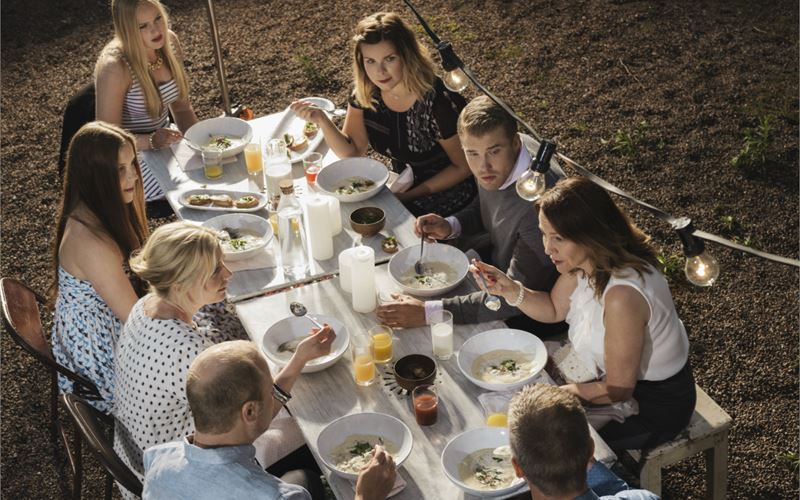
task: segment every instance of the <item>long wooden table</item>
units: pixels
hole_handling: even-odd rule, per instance
[[[368,411],[388,414],[399,418],[411,429],[414,442],[411,454],[399,472],[408,484],[396,499],[435,499],[474,498],[464,494],[446,478],[440,464],[442,450],[450,439],[467,430],[485,425],[485,417],[477,398],[484,390],[471,383],[458,368],[455,354],[449,361],[438,361],[439,370],[436,382],[441,399],[438,423],[426,428],[416,424],[409,396],[400,396],[381,380],[369,387],[356,386],[353,380],[351,359],[348,352],[333,366],[320,372],[302,375],[294,387],[290,410],[297,420],[309,447],[326,475],[337,498],[350,500],[355,495],[350,482],[330,473],[319,458],[316,441],[322,429],[333,420],[344,415]],[[237,313],[253,341],[261,347],[265,333],[269,327],[289,315],[289,303],[299,300],[313,313],[335,316],[344,323],[350,335],[363,334],[378,321],[374,313],[362,314],[354,312],[350,304],[350,294],[341,289],[337,277],[265,297],[256,298],[236,304]],[[394,359],[413,353],[432,355],[430,328],[423,327],[395,330]],[[472,325],[455,325],[454,344],[456,351],[471,336],[484,331],[505,327],[504,323],[497,321]],[[610,465],[617,457],[592,429],[595,446],[595,458]],[[376,266],[376,285],[380,291],[397,289],[388,275],[386,265]],[[470,280],[466,280],[452,294],[468,293],[474,289]],[[552,383],[544,372],[538,382]]]

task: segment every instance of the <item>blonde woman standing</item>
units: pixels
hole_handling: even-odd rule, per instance
[[[447,90],[440,78],[436,76],[432,60],[424,46],[420,45],[415,35],[396,13],[380,12],[362,19],[357,25],[353,39],[353,63],[354,91],[350,98],[343,129],[339,130],[324,112],[303,101],[293,103],[291,109],[301,117],[318,125],[331,149],[341,158],[365,155],[369,146],[392,161],[392,169],[399,173],[408,167],[412,170],[414,178],[412,188],[396,196],[417,216],[430,213],[448,216],[466,206],[478,193],[456,131],[457,118],[467,102],[460,94]]]
[[[170,29],[166,10],[158,0],[112,0],[111,6],[115,37],[103,48],[95,68],[96,106],[96,118],[119,126],[135,134],[137,150],[160,149],[179,141],[186,130],[198,121],[189,98],[189,85],[183,62],[183,55],[178,38]],[[143,169],[145,197],[150,201],[164,196],[146,164]],[[168,128],[170,111],[179,130]]]

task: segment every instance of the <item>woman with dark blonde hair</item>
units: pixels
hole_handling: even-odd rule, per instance
[[[113,400],[113,351],[124,322],[138,297],[136,289],[126,273],[127,260],[133,251],[139,248],[148,236],[141,173],[135,154],[134,137],[117,127],[101,122],[92,122],[82,127],[72,139],[68,151],[62,201],[59,212],[52,259],[55,278],[50,294],[55,301],[55,314],[51,341],[55,358],[58,362],[95,383],[104,400],[94,403],[99,410],[108,411]],[[59,385],[63,392],[72,392],[72,383],[60,376]]]
[[[621,422],[612,421],[598,431],[613,449],[630,449],[654,446],[672,438],[689,423],[695,404],[694,382],[688,358],[689,346],[687,333],[677,314],[667,282],[658,269],[654,250],[647,235],[637,228],[613,201],[605,190],[584,178],[569,178],[559,182],[536,202],[545,250],[561,275],[550,293],[529,290],[489,265],[477,263],[477,267],[485,273],[489,291],[500,295],[531,318],[548,323],[566,320],[569,325],[569,337],[575,351],[585,368],[597,376],[593,381],[562,386],[589,404],[604,405],[628,403],[624,413],[639,412]]]
[[[342,130],[338,129],[324,112],[303,101],[294,102],[290,108],[301,117],[318,125],[331,149],[341,158],[366,155],[368,146],[391,159],[393,169],[399,173],[409,167],[413,173],[413,184],[409,190],[397,195],[415,215],[431,213],[447,216],[466,206],[478,192],[466,161],[456,130],[458,115],[467,103],[461,95],[446,89],[441,79],[436,76],[433,63],[425,47],[419,44],[415,35],[396,13],[379,12],[363,19],[357,25],[353,39],[353,65],[354,87]]]
[[[183,55],[178,38],[169,28],[168,15],[163,5],[157,0],[112,0],[111,6],[115,37],[105,46],[98,59],[95,70],[96,102],[96,119],[116,124],[135,134],[137,150],[158,149],[168,146],[180,140],[183,132],[198,121],[190,101],[188,79],[183,64]],[[164,196],[146,165],[143,171],[146,200],[158,199]],[[179,130],[168,128],[170,111]]]

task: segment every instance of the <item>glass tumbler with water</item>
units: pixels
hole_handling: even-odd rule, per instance
[[[267,157],[264,171],[266,175],[267,189],[270,202],[270,207],[274,210],[277,206],[281,197],[281,189],[280,185],[281,181],[287,180],[291,182],[292,178],[292,169],[287,152],[286,144],[280,139],[272,139],[267,144]]]
[[[278,225],[278,234],[281,251],[282,266],[285,275],[291,279],[301,278],[307,275],[309,268],[309,263],[302,207],[294,195],[292,180],[283,180],[280,185],[282,194],[277,209]]]

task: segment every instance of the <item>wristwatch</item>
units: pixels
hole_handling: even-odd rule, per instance
[[[286,405],[292,397],[290,393],[282,388],[278,384],[273,384],[273,388],[272,393],[274,398],[283,405]]]

